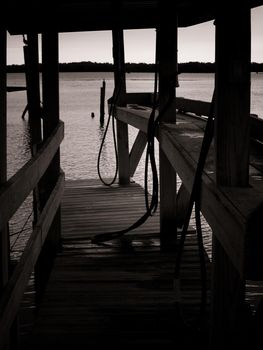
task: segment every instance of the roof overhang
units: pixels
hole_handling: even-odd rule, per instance
[[[72,32],[87,31],[110,30],[117,26],[126,29],[157,28],[159,23],[161,10],[160,5],[165,10],[169,3],[169,20],[176,20],[175,12],[178,12],[178,27],[184,27],[189,26],[215,19],[216,9],[219,5],[222,9],[222,4],[227,2],[223,0],[210,1],[206,0],[179,0],[159,1],[155,0],[133,1],[105,1],[99,0],[95,1],[83,0],[54,0],[50,3],[44,0],[11,0],[7,6],[6,17],[6,27],[11,34],[22,34],[30,32],[36,32],[40,33],[53,28],[60,32]],[[250,7],[255,7],[263,4],[263,0],[249,0]]]

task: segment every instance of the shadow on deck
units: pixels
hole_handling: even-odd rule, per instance
[[[201,343],[204,349],[208,336],[195,332],[183,323],[177,308],[173,280],[175,261],[175,254],[161,252],[158,234],[159,226],[159,213],[152,217],[141,227],[128,234],[124,239],[107,242],[103,245],[93,245],[87,238],[96,234],[124,228],[133,223],[144,211],[144,191],[137,183],[126,187],[114,186],[110,188],[101,185],[96,180],[67,182],[62,208],[62,217],[63,249],[57,256],[33,332],[23,346],[27,349],[77,349],[98,346],[160,345],[169,348],[177,344],[191,345]],[[183,257],[182,278],[183,314],[187,322],[198,319],[200,302],[200,281],[199,262],[194,232],[189,232]]]

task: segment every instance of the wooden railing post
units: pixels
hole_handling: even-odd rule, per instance
[[[118,106],[126,106],[126,91],[125,68],[124,47],[123,30],[117,27],[112,30],[113,49],[114,69],[115,93],[117,97],[117,102]],[[127,124],[121,121],[117,120],[117,135],[118,151],[119,173],[119,183],[122,185],[126,185],[130,183],[129,156],[128,128]]]
[[[57,126],[59,122],[59,82],[58,59],[58,34],[56,30],[51,30],[42,33],[42,73],[43,95],[43,135],[45,141]],[[59,207],[52,224],[44,246],[37,263],[35,271],[36,291],[36,298],[37,304],[41,300],[48,277],[53,264],[53,260],[56,253],[60,248],[61,240],[61,211]],[[60,171],[60,152],[58,150],[46,172],[39,184],[39,190],[41,206],[43,208],[49,197],[59,177]]]
[[[39,71],[38,43],[38,33],[28,33],[27,38],[27,45],[24,46],[24,54],[26,74],[27,97],[28,107],[29,120],[30,140],[30,144],[32,156],[35,155],[42,141],[41,120],[40,90]],[[33,192],[34,221],[33,225],[37,221],[39,214],[40,210],[39,195],[39,190],[37,185]]]
[[[175,98],[176,93],[175,93],[177,74],[177,28],[176,13],[172,5],[164,4],[164,3],[160,5],[160,11],[161,17],[160,26],[157,30],[157,55],[159,63],[159,106],[160,114],[167,104]],[[177,187],[176,174],[165,154],[162,150],[162,139],[160,138],[159,164],[160,178],[160,231],[161,247],[164,249],[168,249],[174,245],[176,241],[177,232],[176,225],[176,195]],[[163,117],[161,122],[176,122],[176,107],[173,103],[173,107],[168,110]]]
[[[249,154],[249,129],[250,107],[250,9],[248,5],[241,3],[238,11],[222,8],[216,19],[216,74],[215,78],[216,92],[216,121],[215,138],[216,178],[218,186],[248,186]],[[245,278],[239,274],[231,262],[224,249],[214,235],[213,240],[212,277],[212,315],[211,324],[212,330],[211,349],[221,349],[229,346],[237,329],[237,325],[242,323],[242,314],[244,310],[245,290]],[[242,345],[242,336],[244,332],[240,330],[239,339]],[[239,253],[244,255],[244,250]]]
[[[6,49],[7,45],[6,36],[6,29],[1,27],[0,30],[0,186],[4,184],[7,180],[7,109],[6,88],[7,84],[6,73]],[[0,296],[8,282],[11,273],[10,268],[10,250],[9,229],[7,222],[5,226],[0,232]],[[0,341],[4,342],[7,349],[17,349],[19,345],[19,337],[18,318],[13,323],[10,333],[9,339],[0,339]]]

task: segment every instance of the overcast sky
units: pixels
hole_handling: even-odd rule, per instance
[[[73,62],[83,61],[106,62],[112,62],[112,47],[111,32],[107,31],[93,32],[69,33],[60,34],[60,62]],[[213,22],[207,22],[202,24],[186,28],[180,28],[178,32],[178,58],[179,62],[197,61],[206,62],[214,62],[214,39],[215,35]],[[151,29],[146,30],[129,30],[125,31],[125,58],[126,62],[143,62],[154,63],[155,41],[155,30]],[[251,58],[252,62],[263,62],[263,5],[251,10],[252,30]],[[22,36],[12,36],[8,35],[8,64],[23,64],[23,41]]]

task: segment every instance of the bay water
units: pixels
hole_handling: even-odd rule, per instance
[[[100,96],[100,88],[104,79],[106,83],[106,100],[112,96],[114,86],[113,73],[89,72],[60,73],[60,118],[65,124],[65,137],[61,146],[61,166],[64,171],[67,180],[98,178],[97,169],[97,158],[104,131],[99,122]],[[8,151],[8,177],[10,177],[27,162],[31,155],[29,144],[29,135],[27,115],[24,120],[20,117],[27,103],[25,91],[8,93],[7,147]],[[214,85],[214,74],[179,74],[179,86],[176,96],[206,101],[211,101]],[[33,196],[29,196],[10,222],[11,245],[14,256],[21,253],[31,228],[30,209]],[[152,73],[130,73],[126,75],[127,92],[153,92],[154,84],[154,77]],[[263,74],[252,73],[251,86],[251,113],[257,114],[260,118],[263,117]],[[109,130],[101,157],[101,173],[106,179],[114,175],[115,168],[114,151],[111,129]],[[25,74],[17,73],[8,74],[8,86],[25,85]],[[135,181],[143,186],[144,180],[144,158],[143,156],[134,176]],[[130,148],[138,131],[132,127],[129,127],[130,143]],[[90,117],[93,112],[95,117]]]

